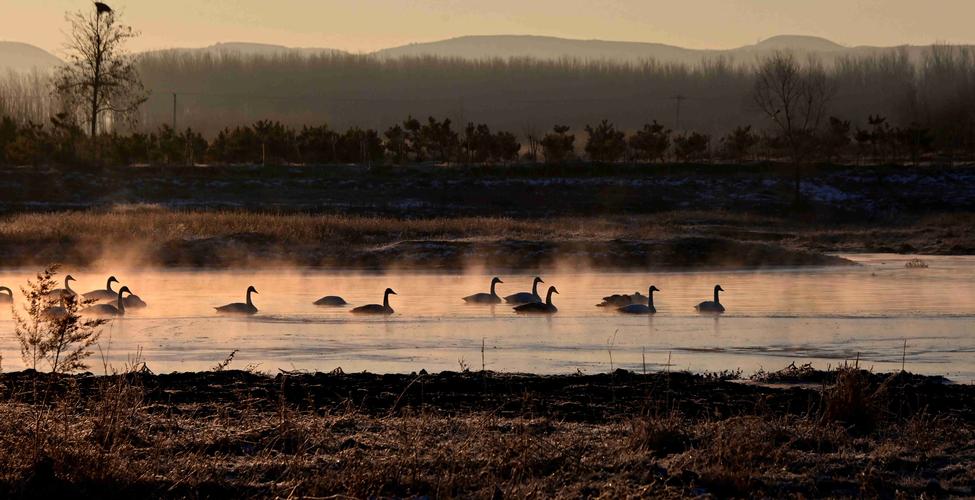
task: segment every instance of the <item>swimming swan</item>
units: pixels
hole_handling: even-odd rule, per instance
[[[635,304],[642,305],[646,305],[648,302],[648,297],[638,292],[631,295],[625,294],[616,294],[609,296],[603,298],[603,302],[597,305],[597,307],[622,307]]]
[[[252,304],[252,294],[256,294],[258,293],[254,286],[249,286],[246,293],[246,303],[233,303],[218,307],[215,308],[218,313],[225,314],[250,315],[256,314],[259,310]]]
[[[557,307],[552,304],[552,295],[559,293],[554,286],[551,286],[548,291],[545,303],[538,302],[534,302],[521,305],[514,308],[516,313],[525,314],[552,314],[558,311]]]
[[[694,307],[698,312],[705,313],[723,313],[726,309],[719,303],[719,293],[725,290],[719,285],[714,286],[714,301],[704,301]]]
[[[84,315],[107,317],[113,317],[124,316],[125,312],[125,307],[123,297],[123,293],[131,293],[127,287],[123,286],[117,293],[117,300],[116,305],[106,304],[96,304],[81,310],[80,313]]]
[[[504,299],[506,303],[518,305],[519,304],[536,303],[540,303],[541,299],[537,292],[537,287],[539,283],[545,283],[540,277],[535,277],[533,281],[532,292],[522,292],[506,296]]]
[[[0,286],[0,292],[7,292],[5,293],[0,293],[0,304],[13,304],[13,293],[11,289],[4,286]]]
[[[351,310],[351,313],[358,314],[384,314],[386,315],[393,314],[394,310],[389,305],[389,295],[397,295],[397,293],[390,288],[387,288],[384,293],[383,305],[375,304],[371,304],[358,307]]]
[[[490,289],[490,293],[478,293],[463,298],[464,301],[470,304],[498,304],[502,302],[501,298],[496,294],[496,284],[503,284],[503,281],[499,277],[494,277],[491,282]]]
[[[63,298],[71,296],[75,296],[78,294],[70,288],[69,281],[77,281],[70,275],[66,275],[64,283],[64,289],[53,289],[45,295],[50,298]]]
[[[111,300],[117,298],[117,292],[112,289],[112,283],[120,283],[115,276],[109,276],[105,289],[94,290],[83,294],[84,299],[89,300]]]
[[[620,313],[631,314],[655,314],[656,312],[653,301],[653,294],[655,291],[659,292],[660,290],[654,286],[649,287],[647,299],[647,304],[632,304],[617,308]]]
[[[130,292],[123,300],[125,307],[129,309],[139,309],[147,307],[147,303],[143,301],[140,297]]]
[[[347,301],[345,301],[342,297],[336,296],[325,296],[314,302],[314,305],[321,306],[330,306],[335,307],[348,305]]]

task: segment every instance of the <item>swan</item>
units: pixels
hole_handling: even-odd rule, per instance
[[[46,308],[42,310],[42,316],[49,321],[56,321],[61,320],[67,317],[68,313],[66,308],[62,306],[52,306]]]
[[[109,300],[117,298],[117,292],[112,289],[112,283],[120,283],[115,276],[109,276],[105,289],[94,290],[83,294],[84,299],[89,300]]]
[[[117,300],[116,305],[106,304],[96,304],[81,310],[80,313],[84,315],[107,317],[113,317],[124,316],[125,312],[125,307],[123,297],[123,293],[131,293],[127,287],[123,286],[117,293]]]
[[[499,277],[494,277],[491,282],[490,289],[490,293],[478,293],[463,298],[463,300],[469,304],[498,304],[502,302],[501,298],[496,294],[496,284],[503,284],[503,281]]]
[[[325,296],[314,302],[314,305],[321,306],[327,306],[336,307],[348,305],[347,301],[345,301],[342,297],[336,296]]]
[[[541,303],[541,299],[537,292],[537,287],[539,283],[545,283],[540,277],[535,277],[533,281],[532,292],[521,292],[504,297],[505,303],[514,304]]]
[[[521,305],[514,308],[516,313],[529,314],[552,314],[558,311],[557,307],[552,304],[552,295],[559,293],[555,287],[551,286],[548,291],[545,303],[538,302],[534,302]]]
[[[257,313],[258,309],[253,305],[251,296],[258,293],[254,286],[249,286],[246,293],[246,303],[233,303],[214,308],[218,313],[225,314],[237,314],[252,315]]]
[[[625,294],[616,294],[609,296],[603,298],[603,302],[595,306],[599,307],[622,307],[635,304],[638,305],[643,305],[648,304],[648,297],[638,292],[631,295]]]
[[[13,293],[11,289],[5,286],[0,286],[0,292],[7,292],[5,293],[0,293],[0,304],[13,304]]]
[[[141,309],[147,307],[147,303],[142,300],[138,295],[133,294],[130,292],[123,300],[125,307],[129,309]]]
[[[351,313],[358,314],[384,314],[386,315],[393,314],[394,310],[389,305],[389,295],[397,295],[397,293],[390,288],[387,288],[384,293],[383,305],[375,304],[371,304],[358,307],[351,310]]]
[[[704,301],[694,307],[698,312],[705,313],[723,313],[726,309],[719,303],[719,293],[725,290],[719,285],[715,285],[714,290],[714,301]]]
[[[78,294],[70,288],[69,281],[77,281],[70,275],[66,275],[64,283],[64,289],[54,289],[47,293],[46,296],[52,298],[63,298],[71,296],[75,296]]]
[[[647,298],[647,304],[636,303],[617,308],[617,311],[627,314],[655,314],[656,312],[653,301],[653,293],[661,291],[656,287],[652,285],[649,288]]]

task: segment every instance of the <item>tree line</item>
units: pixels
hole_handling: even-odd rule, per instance
[[[574,130],[566,125],[556,125],[542,134],[518,134],[508,131],[497,131],[485,124],[468,123],[460,128],[448,118],[428,117],[424,120],[411,117],[382,130],[354,127],[339,131],[326,124],[293,128],[276,121],[262,120],[252,124],[225,128],[209,139],[191,128],[176,131],[166,124],[149,133],[103,133],[93,142],[85,131],[63,114],[56,114],[45,124],[29,122],[22,124],[7,116],[0,118],[0,165],[90,165],[96,140],[102,165],[282,164],[388,164],[393,165],[421,163],[498,165],[515,163],[616,162],[647,163],[735,163],[792,159],[793,152],[784,134],[742,125],[718,137],[695,131],[676,132],[654,120],[628,133],[607,119]],[[949,159],[950,152],[936,149],[935,132],[918,124],[894,125],[885,116],[867,116],[868,127],[854,127],[850,121],[828,116],[825,126],[810,136],[801,160],[840,163],[917,163],[924,159]]]

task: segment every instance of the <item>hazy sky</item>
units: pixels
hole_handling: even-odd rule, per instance
[[[106,0],[110,5],[124,12],[125,20],[142,32],[142,37],[131,47],[135,50],[208,45],[220,41],[245,41],[366,51],[413,42],[428,41],[470,34],[533,34],[577,38],[659,42],[696,48],[729,48],[755,43],[758,39],[779,34],[806,34],[826,37],[845,45],[870,45],[927,44],[937,41],[957,43],[975,43],[975,0],[511,0]],[[0,39],[28,42],[52,51],[60,50],[65,11],[89,7],[91,2],[76,0],[1,0]]]

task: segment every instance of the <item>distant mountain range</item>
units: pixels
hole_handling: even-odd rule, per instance
[[[656,43],[591,40],[577,40],[538,36],[503,36],[468,36],[428,43],[413,44],[377,51],[376,55],[383,57],[394,57],[430,55],[471,59],[525,57],[548,59],[573,58],[587,60],[606,60],[620,62],[638,62],[652,59],[662,62],[694,63],[708,57],[727,56],[738,58],[742,56],[753,57],[758,54],[784,49],[805,53],[835,54],[847,51],[847,48],[822,38],[803,36],[779,36],[768,39],[757,44],[729,50],[701,50]]]
[[[541,59],[572,58],[586,60],[603,60],[617,62],[638,62],[652,59],[660,62],[693,64],[709,58],[723,57],[739,61],[750,61],[777,50],[791,50],[800,54],[815,54],[828,61],[843,55],[857,55],[887,51],[891,47],[847,47],[819,37],[790,35],[775,36],[753,45],[724,50],[692,49],[657,43],[565,39],[553,37],[522,35],[493,35],[489,36],[467,36],[426,43],[418,43],[379,50],[371,54],[381,58],[392,58],[412,56],[431,56],[472,59],[526,57]],[[0,42],[0,73],[9,70],[22,71],[34,68],[44,70],[54,67],[60,62],[57,57],[35,46],[17,42]],[[293,48],[279,45],[239,42],[228,42],[201,48],[179,48],[170,50],[181,52],[256,55],[273,55],[282,54],[314,55],[344,52],[339,50],[326,48]],[[921,51],[921,47],[909,47],[909,52],[915,55]]]
[[[35,68],[39,70],[44,71],[54,68],[61,63],[60,59],[46,51],[38,47],[25,43],[4,41],[0,41],[0,74],[5,73],[10,70],[19,72],[30,71]]]

